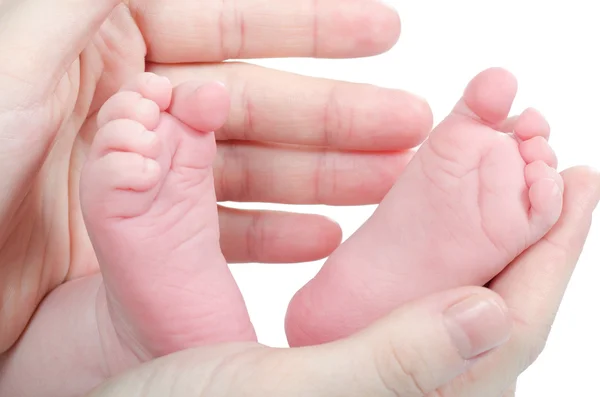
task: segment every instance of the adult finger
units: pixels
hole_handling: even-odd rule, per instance
[[[277,145],[250,144],[239,142],[219,142],[217,159],[214,164],[217,196],[220,201],[257,202],[268,202],[292,204],[358,205],[379,203],[394,183],[402,170],[412,157],[412,152],[365,153],[355,152],[344,152]]]
[[[221,238],[221,248],[228,263],[258,262],[263,263],[291,263],[308,262],[321,259],[330,255],[341,242],[342,234],[340,227],[333,221],[319,215],[302,214],[268,211],[252,211],[240,210],[219,206],[219,218]]]
[[[57,0],[53,1],[39,0],[15,0],[0,3],[0,71],[0,78],[19,82],[20,90],[16,90],[14,94],[31,95],[25,88],[48,95],[48,89],[54,89],[59,78],[65,73],[68,66],[73,62],[115,7],[121,0]],[[31,98],[36,101],[41,98]]]
[[[350,357],[354,360],[368,363],[371,356],[372,368],[356,362],[351,364],[360,372],[379,380],[384,389],[379,389],[376,382],[369,388],[364,387],[350,395],[405,396],[425,396],[436,391],[452,379],[466,371],[475,359],[479,359],[508,340],[512,329],[511,320],[505,305],[497,295],[483,288],[463,288],[433,295],[406,305],[354,337],[332,344],[332,357],[336,357],[334,349],[339,348],[340,352],[337,358]]]
[[[508,339],[511,329],[509,317],[502,301],[494,294],[484,288],[465,288],[435,295],[406,305],[356,336],[333,343],[314,347],[291,349],[270,349],[247,345],[234,345],[182,352],[154,361],[100,387],[90,397],[112,396],[143,397],[163,396],[178,397],[201,396],[265,396],[360,397],[367,396],[390,397],[407,397],[428,395],[469,367],[474,357],[481,357]]]
[[[148,69],[158,74],[165,75],[176,84],[190,80],[211,81],[222,81],[227,87],[231,96],[231,114],[225,126],[215,134],[218,140],[246,140],[289,144],[310,145],[349,150],[401,150],[411,148],[422,142],[430,131],[433,121],[432,111],[426,101],[406,92],[367,85],[313,78],[241,63],[225,63],[217,65],[195,65],[187,66],[149,65]]]
[[[515,327],[511,341],[500,349],[476,364],[466,375],[447,386],[448,395],[492,395],[501,393],[536,359],[543,349],[556,314],[568,283],[584,245],[590,226],[593,212],[600,198],[600,174],[584,167],[576,167],[563,172],[565,188],[563,213],[559,221],[547,235],[513,262],[489,286],[504,298],[514,319]]]
[[[161,0],[130,0],[130,8],[148,44],[148,56],[151,61],[165,63],[200,62],[211,62],[239,58],[283,57],[351,57],[375,55],[391,48],[398,39],[400,31],[400,21],[396,11],[378,1],[368,0],[293,0],[273,2],[260,0],[222,1],[200,0],[170,0],[168,4]]]

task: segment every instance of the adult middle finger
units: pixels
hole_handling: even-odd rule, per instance
[[[338,149],[370,151],[384,151],[409,149],[423,141],[431,129],[433,118],[431,110],[427,102],[405,91],[304,76],[241,63],[225,63],[214,65],[188,65],[184,66],[148,65],[148,70],[168,77],[176,84],[189,80],[211,81],[216,80],[223,82],[229,89],[231,97],[231,113],[226,125],[215,134],[219,140],[243,140],[317,146]]]

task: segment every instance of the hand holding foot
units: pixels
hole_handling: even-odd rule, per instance
[[[217,83],[203,84],[188,82],[173,88],[167,79],[145,72],[108,100],[98,113],[98,130],[82,173],[80,196],[85,223],[99,261],[102,277],[94,276],[67,282],[47,297],[19,343],[8,355],[0,382],[0,394],[26,396],[40,394],[39,383],[22,382],[22,373],[33,374],[44,386],[44,395],[79,396],[104,379],[147,360],[191,347],[222,342],[255,341],[256,337],[240,292],[230,272],[219,246],[219,226],[212,168],[216,150],[213,130],[225,122],[229,107],[229,97],[223,86]],[[49,343],[42,355],[37,347],[44,342]],[[86,351],[84,366],[78,365],[82,351]]]
[[[332,343],[304,349],[273,349],[255,344],[232,344],[193,349],[171,355],[139,367],[97,388],[87,397],[129,397],[134,389],[130,384],[143,388],[146,397],[161,397],[167,394],[173,397],[205,396],[292,397],[308,396],[315,397],[343,396],[348,397],[376,396],[381,397],[420,397],[432,393],[467,370],[474,357],[481,356],[506,341],[511,332],[511,320],[502,301],[494,294],[481,288],[465,288],[436,294],[404,306],[357,335]],[[141,386],[135,379],[143,379]]]
[[[141,350],[134,353],[147,359],[201,344],[225,341],[252,341],[255,337],[243,300],[219,247],[219,227],[212,169],[216,148],[213,130],[225,122],[230,107],[226,89],[217,83],[206,84],[184,83],[173,90],[168,80],[152,74],[143,74],[104,104],[98,116],[98,131],[82,174],[81,199],[84,218],[99,261],[105,285],[104,289],[110,317],[122,343]]]
[[[582,167],[564,171],[565,189],[565,207],[560,219],[551,232],[511,263],[491,284],[491,289],[503,298],[481,288],[464,288],[435,294],[406,304],[354,336],[332,343],[309,348],[287,349],[270,349],[255,345],[229,345],[191,350],[153,361],[99,387],[86,397],[130,397],[141,389],[151,393],[145,397],[161,397],[168,392],[173,397],[187,397],[191,394],[211,397],[215,395],[260,397],[337,396],[419,397],[427,395],[462,396],[513,396],[516,379],[535,359],[543,347],[566,286],[586,238],[593,211],[600,197],[600,175]],[[447,302],[459,303],[459,307],[451,311],[460,318],[460,306],[466,309],[470,306],[464,302],[465,293],[472,304],[480,303],[479,309],[468,312],[462,319],[463,328],[462,345],[472,348],[471,354],[482,350],[476,362],[467,363],[457,354],[458,346],[449,344],[453,340],[439,320]],[[512,324],[510,339],[503,344],[505,326]],[[484,345],[491,349],[499,341],[499,346],[486,352]],[[490,324],[493,329],[477,328]]]
[[[319,274],[295,296],[290,305],[287,318],[287,332],[290,343],[294,346],[327,342],[352,334],[403,303],[433,292],[466,285],[484,285],[524,250],[544,236],[559,218],[562,206],[563,181],[556,169],[556,159],[548,143],[549,127],[540,114],[533,110],[526,110],[516,121],[511,135],[503,131],[518,86],[512,74],[500,69],[490,69],[475,77],[452,112],[431,134],[371,218],[330,257]]]
[[[99,267],[82,218],[79,196],[80,173],[95,135],[98,109],[129,80],[148,69],[169,77],[176,84],[192,80],[225,82],[232,95],[230,118],[215,134],[219,140],[215,174],[219,201],[254,201],[308,204],[365,204],[378,202],[411,156],[409,149],[422,140],[431,127],[431,111],[424,101],[404,91],[295,75],[237,62],[218,63],[226,58],[313,57],[355,57],[385,52],[399,38],[400,22],[396,11],[378,2],[363,0],[328,0],[318,8],[306,7],[312,0],[296,0],[274,3],[243,0],[219,11],[212,0],[77,0],[29,0],[25,1],[0,1],[0,87],[0,141],[6,143],[0,149],[0,354],[8,350],[22,334],[38,306],[48,294],[66,282],[99,273]],[[304,262],[326,257],[340,244],[340,226],[322,216],[271,211],[244,211],[220,207],[221,246],[228,262]],[[230,25],[241,18],[247,23],[243,32]],[[224,27],[231,34],[227,40],[216,40]],[[269,143],[301,145],[299,150]],[[315,20],[320,26],[318,37],[313,37]],[[381,149],[392,151],[385,156],[378,155]],[[335,189],[324,189],[335,179]],[[344,122],[351,113],[355,123]]]

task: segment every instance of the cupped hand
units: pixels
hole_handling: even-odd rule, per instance
[[[501,344],[508,338],[511,328],[510,318],[500,298],[483,288],[464,288],[442,293],[408,304],[355,336],[332,343],[306,348],[274,349],[254,344],[233,344],[182,351],[147,363],[98,387],[87,397],[159,397],[287,396],[333,397],[337,396],[408,397],[427,396],[469,368],[474,358]]]
[[[334,205],[375,203],[382,197],[411,155],[406,150],[422,140],[433,122],[428,105],[404,92],[291,75],[242,64],[215,64],[223,59],[296,56],[347,57],[372,55],[389,49],[400,34],[397,13],[373,0],[298,0],[271,3],[257,0],[218,2],[207,0],[81,0],[77,1],[9,0],[0,3],[0,171],[0,353],[10,347],[21,333],[41,299],[62,282],[99,271],[82,219],[78,195],[80,170],[95,130],[95,114],[102,103],[132,76],[146,69],[158,71],[177,81],[186,78],[222,80],[232,92],[232,112],[224,128],[218,131],[219,153],[215,173],[220,201],[255,201]],[[325,257],[339,244],[341,231],[335,223],[318,216],[221,208],[222,247],[228,261],[295,262]]]
[[[564,172],[565,186],[565,208],[561,220],[548,235],[517,259],[491,283],[491,288],[464,288],[440,293],[409,303],[357,335],[332,343],[313,347],[290,349],[273,349],[255,344],[224,345],[184,351],[152,361],[98,387],[87,397],[152,396],[186,397],[267,396],[360,396],[395,397],[440,396],[457,397],[480,396],[514,396],[516,378],[534,361],[542,349],[569,279],[583,246],[589,229],[592,213],[600,198],[600,175],[585,168],[575,168]]]
[[[439,396],[514,396],[517,379],[538,357],[544,348],[552,325],[575,266],[581,253],[591,225],[592,214],[600,199],[600,173],[581,166],[566,170],[562,174],[565,182],[564,205],[561,218],[551,231],[541,240],[522,254],[488,285],[490,289],[502,297],[508,308],[513,324],[512,337],[507,343],[476,362],[470,370],[439,390]]]

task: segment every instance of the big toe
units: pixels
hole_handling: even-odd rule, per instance
[[[517,92],[517,81],[514,75],[502,68],[491,68],[482,72],[472,79],[466,88],[462,98],[456,106],[453,112],[479,119],[493,125],[503,122],[508,116]]]
[[[212,132],[222,127],[228,118],[230,105],[230,99],[227,90],[222,84],[215,82],[204,84],[197,82],[187,82],[174,89],[172,102],[169,112],[181,121],[196,130],[203,132]]]

